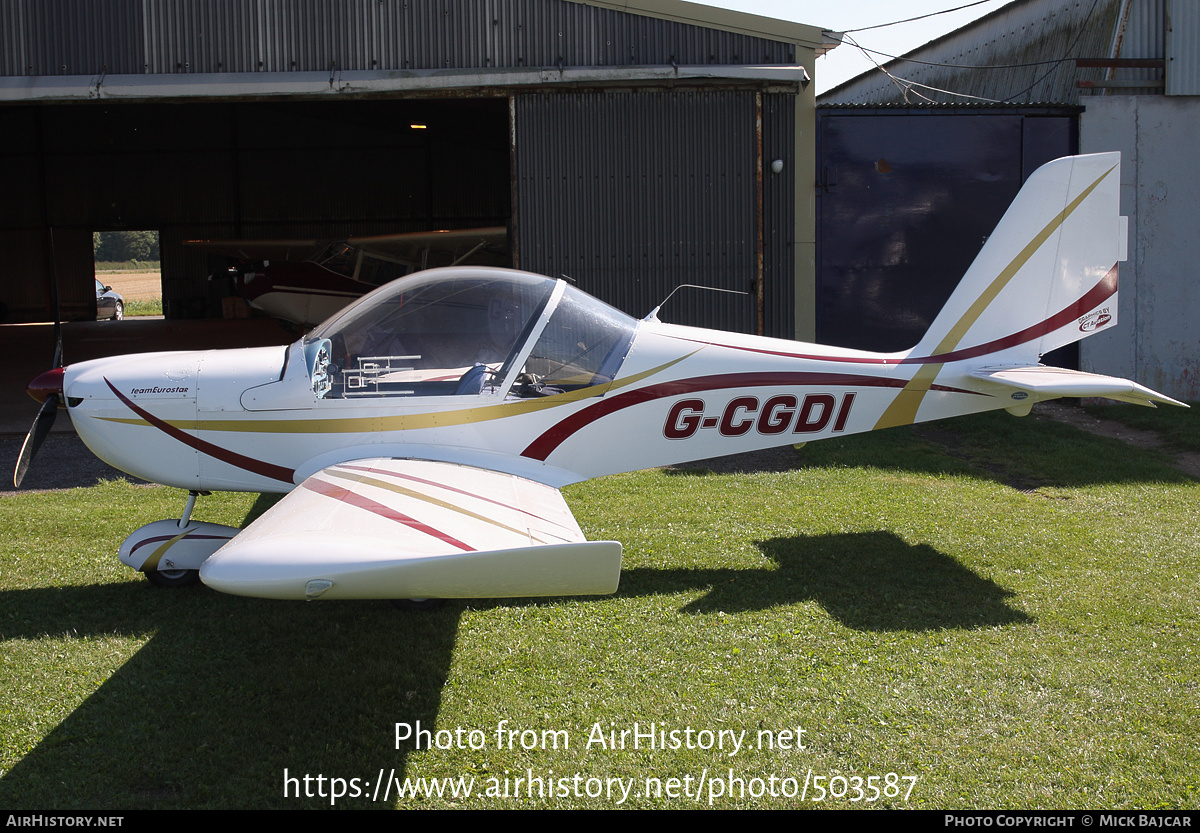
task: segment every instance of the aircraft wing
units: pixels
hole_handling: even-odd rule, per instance
[[[226,239],[224,240],[185,240],[182,245],[203,251],[233,258],[244,261],[282,260],[304,260],[313,254],[322,242],[314,239]]]
[[[375,257],[412,264],[417,268],[455,265],[469,258],[474,264],[503,265],[507,264],[507,230],[505,226],[411,232],[347,238],[345,243]],[[278,260],[283,261],[300,261],[316,255],[326,241],[310,239],[216,239],[183,241],[185,246],[246,261]]]
[[[270,598],[359,598],[408,599],[610,594],[617,590],[622,547],[617,541],[587,542],[558,490],[524,478],[470,466],[421,460],[374,458],[332,465],[312,475],[202,564],[201,579],[212,588],[228,593]]]
[[[452,266],[471,255],[472,262],[499,265],[506,259],[507,245],[507,228],[500,226],[465,229],[437,230],[350,238],[347,243],[377,257],[415,263],[425,261],[424,266]]]
[[[1182,403],[1130,380],[1049,366],[1035,365],[1022,367],[983,367],[969,372],[972,377],[1009,390],[1034,397],[1038,401],[1060,397],[1101,397],[1155,408],[1157,403],[1188,407]]]

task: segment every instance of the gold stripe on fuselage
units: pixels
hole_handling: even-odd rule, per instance
[[[368,433],[409,430],[469,424],[531,413],[603,395],[609,392],[641,381],[665,370],[695,354],[698,350],[664,364],[625,378],[581,389],[534,399],[506,402],[483,406],[408,415],[357,417],[329,417],[299,419],[185,420],[164,420],[167,424],[180,429],[200,431],[271,433]],[[98,417],[104,421],[133,425],[149,425],[145,420],[137,418]]]

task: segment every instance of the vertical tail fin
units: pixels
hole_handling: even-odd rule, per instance
[[[1116,324],[1117,263],[1126,257],[1127,224],[1119,212],[1120,158],[1118,152],[1061,158],[1037,169],[1023,187],[912,355],[916,357],[946,357],[946,361],[988,355],[1001,362],[1036,362],[1040,355]]]
[[[918,367],[878,420],[876,429],[964,413],[929,393],[935,379],[952,378],[970,389],[982,383],[997,394],[984,409],[1004,407],[1017,414],[1027,413],[1034,402],[1065,396],[1103,396],[1146,405],[1157,403],[1182,404],[1131,381],[1037,365],[1041,355],[1117,324],[1117,263],[1126,259],[1127,221],[1119,215],[1120,154],[1106,153],[1058,159],[1041,167],[1028,179],[926,334],[901,363]]]

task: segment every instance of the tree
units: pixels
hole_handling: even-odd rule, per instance
[[[160,258],[159,247],[159,235],[157,231],[137,230],[126,231],[95,232],[93,236],[94,252],[94,259],[99,262],[156,261]]]

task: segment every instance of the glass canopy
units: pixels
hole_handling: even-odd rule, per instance
[[[612,381],[626,356],[636,330],[637,321],[562,281],[518,271],[484,268],[434,269],[399,279],[369,293],[312,332],[304,341],[315,392],[323,398],[454,395],[544,396]]]

